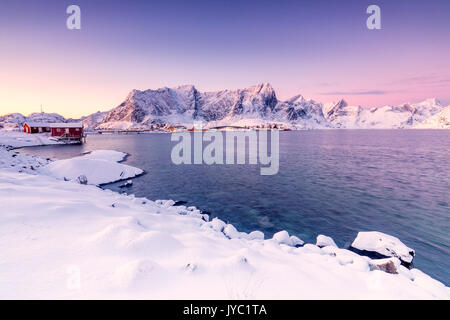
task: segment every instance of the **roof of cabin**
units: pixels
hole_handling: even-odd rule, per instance
[[[83,124],[81,123],[51,123],[50,126],[52,128],[82,128],[83,126]]]
[[[82,128],[84,124],[80,123],[47,123],[31,122],[27,122],[24,124],[26,124],[30,127],[41,127],[60,128]]]
[[[51,124],[49,123],[45,123],[31,122],[27,122],[24,124],[26,124],[30,127],[50,127]]]

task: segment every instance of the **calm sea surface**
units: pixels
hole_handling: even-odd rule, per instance
[[[54,146],[23,148],[21,152],[46,157],[69,158],[94,149],[112,149],[129,153],[125,163],[144,169],[147,173],[135,179],[132,187],[122,190],[117,183],[105,187],[118,191],[123,191],[154,200],[159,199],[182,200],[233,224],[242,231],[262,230],[268,239],[274,233],[284,229],[308,242],[315,242],[315,237],[319,234],[331,235],[339,246],[349,245],[359,231],[381,231],[398,237],[407,245],[416,250],[415,266],[446,284],[450,285],[450,130],[316,130],[280,132],[280,169],[277,175],[261,177],[259,165],[173,165],[169,154],[176,142],[170,142],[170,134],[102,135],[89,135],[86,144],[79,146]]]

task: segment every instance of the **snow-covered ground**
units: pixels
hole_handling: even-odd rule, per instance
[[[50,139],[50,133],[31,134],[25,133],[16,129],[12,130],[0,129],[0,146],[8,146],[16,148],[20,147],[33,146],[48,145],[61,144],[61,142],[53,141],[55,140]]]
[[[57,162],[21,155],[3,149],[0,154],[0,202],[2,206],[0,217],[0,298],[7,299],[23,298],[92,299],[96,298],[165,299],[266,299],[306,299],[319,298],[356,299],[450,299],[450,289],[416,269],[406,269],[395,256],[387,259],[374,260],[335,246],[333,239],[322,236],[317,239],[323,247],[313,244],[304,244],[302,240],[282,231],[271,237],[260,232],[244,233],[218,219],[211,220],[194,207],[174,206],[175,202],[170,200],[152,201],[70,181],[60,180],[42,173]],[[99,151],[80,157],[83,161],[100,161],[119,165],[125,154],[112,151]],[[378,234],[376,238],[366,237],[357,243],[364,249],[376,246],[371,242],[382,236],[390,251],[401,252],[408,249],[398,240]],[[77,166],[61,165],[68,175]],[[109,166],[105,166],[100,172],[106,172]]]
[[[143,173],[141,169],[123,164],[117,163],[123,160],[128,154],[111,150],[97,150],[90,153],[77,157],[69,159],[55,161],[39,169],[40,173],[54,177],[58,179],[82,182],[86,184],[99,185],[109,183],[134,177]]]

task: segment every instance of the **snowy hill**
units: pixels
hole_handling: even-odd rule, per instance
[[[438,100],[434,99],[428,99],[422,102],[414,104],[408,103],[396,106],[389,106],[369,108],[363,108],[359,106],[350,106],[343,100],[336,103],[325,104],[323,111],[326,118],[335,128],[360,128],[364,129],[375,128],[380,129],[411,128],[444,109],[444,108]]]
[[[97,112],[87,116],[85,116],[78,120],[79,121],[81,121],[84,126],[85,129],[88,130],[94,130],[103,120],[107,112],[101,112],[99,111]]]
[[[56,113],[33,113],[27,116],[25,116],[19,113],[12,113],[0,117],[0,124],[13,126],[14,125],[22,125],[26,122],[38,122],[49,123],[66,122],[66,119],[62,116]]]
[[[435,114],[424,121],[415,126],[415,128],[426,129],[426,128],[431,129],[450,129],[450,106],[448,106],[440,112]]]

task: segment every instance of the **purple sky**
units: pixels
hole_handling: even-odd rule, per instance
[[[377,0],[307,1],[220,0],[198,1],[94,1],[66,0],[45,1],[1,0],[0,8],[0,114],[15,112],[29,113],[39,111],[42,103],[46,112],[57,112],[67,116],[79,116],[101,110],[107,110],[118,105],[133,88],[142,89],[193,84],[200,90],[213,90],[241,88],[267,81],[273,85],[279,98],[284,99],[297,94],[323,102],[335,101],[343,97],[352,104],[368,106],[414,102],[435,96],[445,103],[450,103],[450,1]],[[66,26],[66,7],[71,4],[80,5],[82,12],[82,30],[68,30]],[[381,8],[382,30],[367,30],[365,9],[371,4],[378,4]]]

